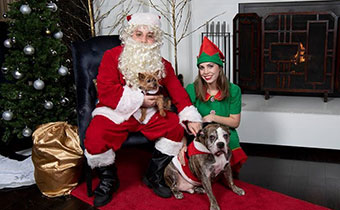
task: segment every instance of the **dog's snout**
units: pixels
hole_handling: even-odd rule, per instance
[[[224,148],[224,144],[225,146],[224,142],[218,142],[217,145],[218,148],[220,149]]]

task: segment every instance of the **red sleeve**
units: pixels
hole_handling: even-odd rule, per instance
[[[174,72],[174,70],[170,63],[164,59],[163,60],[163,61],[165,69],[166,77],[162,79],[161,83],[167,90],[170,96],[172,104],[176,106],[178,112],[180,112],[186,107],[192,105],[192,104],[188,95],[184,88],[181,84]]]
[[[106,106],[115,109],[121,98],[124,90],[123,85],[124,87],[125,83],[122,79],[122,75],[118,69],[118,59],[122,51],[122,47],[118,46],[105,52],[102,59],[101,63],[99,67],[97,78],[97,89],[99,102],[98,106]]]

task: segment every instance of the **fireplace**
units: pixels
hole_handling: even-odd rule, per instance
[[[339,77],[340,71],[338,67],[340,62],[337,48],[339,48],[338,37],[338,15],[331,11],[316,11],[315,8],[308,11],[303,11],[302,7],[298,7],[301,11],[291,11],[289,4],[287,13],[280,3],[280,8],[283,12],[268,13],[260,12],[261,16],[256,13],[240,13],[235,16],[233,24],[234,37],[233,42],[234,73],[233,82],[239,85],[243,92],[265,93],[265,99],[269,99],[270,93],[279,94],[308,95],[323,96],[325,103],[328,99],[328,95],[335,96],[340,96],[339,83]],[[275,8],[267,11],[278,11],[277,3],[266,3],[267,6],[273,4]],[[340,2],[339,7],[340,12]]]

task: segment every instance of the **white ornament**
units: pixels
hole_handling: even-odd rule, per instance
[[[7,74],[8,70],[8,68],[4,66],[0,68],[2,69],[1,70],[3,74]]]
[[[63,32],[59,31],[60,32],[56,32],[53,36],[54,36],[54,38],[58,39],[62,39],[63,37]]]
[[[61,66],[58,70],[58,74],[62,76],[66,76],[68,72],[68,68],[62,65]]]
[[[64,106],[68,104],[69,100],[69,99],[65,97],[61,99],[60,102],[62,106]]]
[[[28,14],[32,13],[31,12],[31,7],[30,9],[29,5],[21,5],[20,10],[21,13],[25,15]]]
[[[9,109],[8,111],[4,111],[2,114],[2,118],[7,121],[9,121],[13,118],[13,114]]]
[[[5,39],[3,43],[6,48],[11,48],[12,47],[11,40],[10,39],[6,39],[6,41]]]
[[[53,108],[53,103],[50,101],[45,101],[44,108],[48,110],[49,110]]]
[[[16,79],[18,80],[22,78],[23,76],[24,75],[17,70],[16,70],[12,72],[12,76]]]
[[[57,55],[57,51],[56,51],[52,49],[50,49],[50,51],[53,56]]]
[[[58,8],[56,4],[52,2],[47,3],[47,6],[46,7],[53,12],[56,12]]]
[[[33,46],[29,45],[26,45],[23,50],[26,55],[30,55],[34,54],[35,50]]]
[[[23,92],[19,92],[18,95],[18,99],[22,99],[23,94],[21,93]]]
[[[30,137],[32,133],[32,130],[30,129],[31,128],[25,127],[22,132],[22,135],[25,137]]]
[[[42,80],[38,79],[34,81],[33,86],[34,88],[38,90],[42,90],[45,86],[44,82]]]

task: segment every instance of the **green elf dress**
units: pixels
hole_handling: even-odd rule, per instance
[[[199,100],[196,96],[194,84],[192,83],[185,88],[190,97],[192,103],[198,110],[202,117],[203,117],[213,112],[217,115],[227,117],[231,114],[240,114],[241,110],[241,91],[239,87],[235,84],[229,83],[230,96],[221,100],[220,97],[221,93],[219,92],[213,96],[207,93],[204,101]],[[238,173],[243,163],[247,160],[247,156],[240,146],[238,133],[235,128],[230,128],[230,141],[229,146],[232,151],[231,165],[233,171]]]

